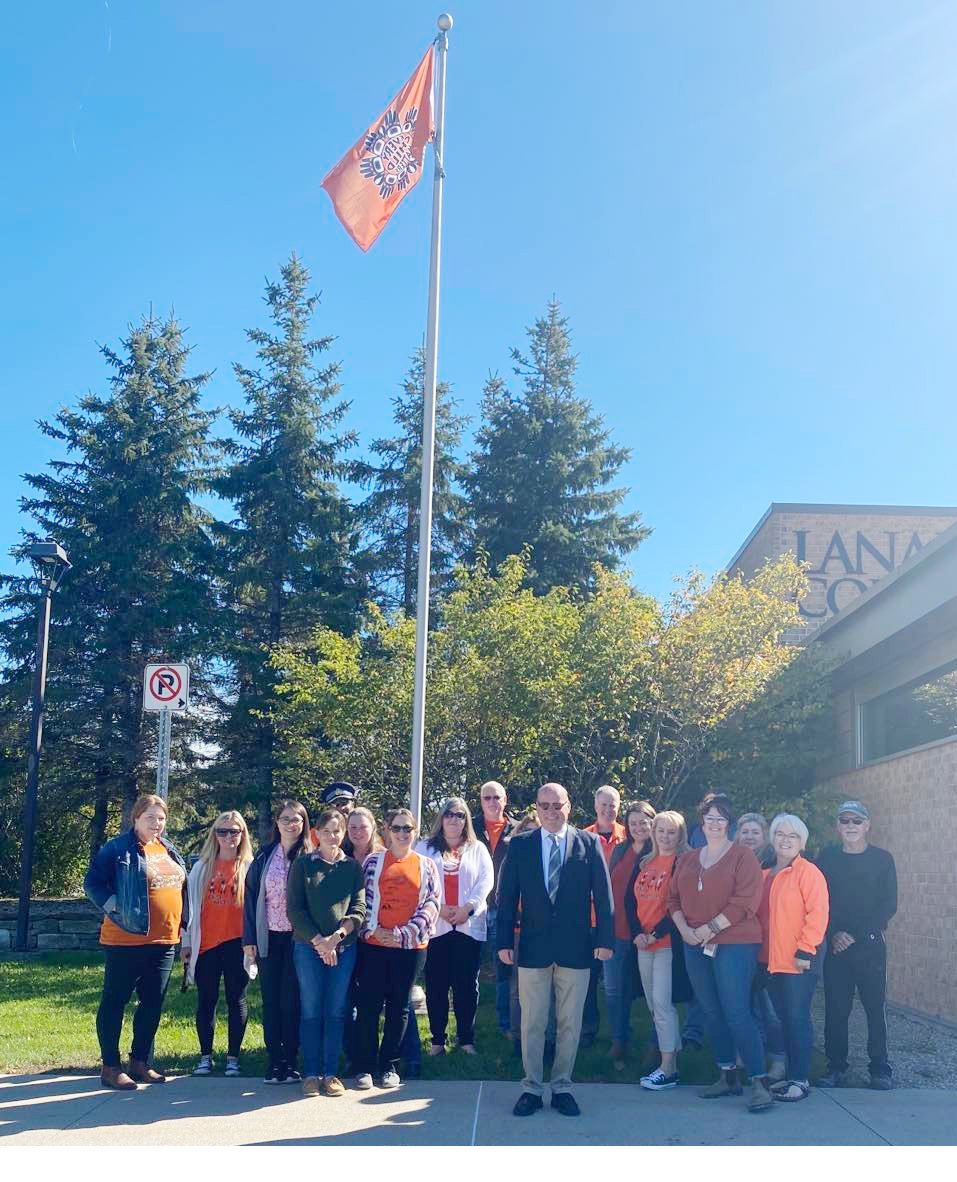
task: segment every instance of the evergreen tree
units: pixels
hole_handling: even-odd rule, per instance
[[[514,373],[524,381],[522,391],[514,394],[499,376],[490,377],[483,394],[483,425],[477,434],[468,483],[473,524],[473,554],[484,549],[494,567],[527,545],[531,551],[530,583],[539,592],[555,586],[588,586],[594,562],[612,569],[648,535],[638,513],[622,514],[617,510],[629,490],[609,487],[630,454],[627,449],[613,445],[602,421],[575,388],[576,356],[572,353],[568,325],[557,301],[550,301],[545,316],[528,329],[529,353],[511,349]]]
[[[232,640],[228,649],[230,706],[221,739],[223,750],[217,777],[236,797],[256,803],[263,828],[268,822],[281,758],[268,714],[276,680],[268,656],[275,645],[304,638],[319,624],[346,632],[352,630],[365,587],[353,561],[358,542],[354,511],[339,489],[338,481],[350,475],[345,453],[355,442],[354,433],[341,429],[349,404],[339,399],[339,363],[317,364],[331,346],[331,338],[310,338],[309,329],[319,296],[308,294],[309,272],[293,254],[276,282],[267,283],[265,299],[275,331],[250,330],[247,335],[258,351],[259,368],[234,367],[247,406],[230,414],[236,437],[224,444],[229,464],[217,482],[217,492],[234,506],[235,519],[219,527]]]
[[[415,614],[418,571],[425,357],[421,348],[414,355],[399,395],[392,399],[398,435],[373,441],[370,449],[381,463],[357,465],[356,478],[373,488],[360,509],[372,542],[367,558],[370,581],[384,607],[402,609],[408,616]],[[461,553],[465,532],[466,501],[459,488],[464,478],[464,466],[455,456],[467,418],[456,415],[447,382],[437,384],[431,563],[431,598],[447,590],[453,567]]]
[[[49,859],[51,841],[72,858],[86,854],[62,829],[81,815],[88,821],[89,847],[98,848],[107,830],[155,776],[155,723],[142,712],[142,680],[145,663],[158,658],[189,661],[200,698],[215,627],[211,579],[214,552],[208,529],[209,519],[190,498],[206,487],[212,452],[207,438],[213,414],[200,408],[200,395],[209,375],[186,376],[189,352],[177,321],[150,318],[131,330],[120,350],[101,349],[111,371],[109,394],[89,394],[39,428],[64,448],[67,458],[51,461],[46,472],[24,477],[34,494],[21,499],[21,507],[38,525],[12,553],[19,558],[29,542],[50,535],[63,545],[74,567],[54,597],[49,656],[48,709],[41,774],[40,864]],[[36,580],[20,575],[2,578],[0,640],[7,663],[1,706],[20,758],[28,724],[37,604]],[[202,714],[175,723],[175,758],[179,788],[197,762],[192,743],[202,735]]]

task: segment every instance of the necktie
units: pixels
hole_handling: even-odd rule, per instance
[[[552,845],[550,853],[548,871],[548,893],[553,904],[557,895],[559,884],[561,865],[560,847],[556,835],[550,834]]]

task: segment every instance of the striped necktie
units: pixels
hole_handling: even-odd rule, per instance
[[[548,875],[548,892],[553,905],[558,894],[561,866],[561,860],[559,843],[556,835],[550,834],[552,845],[549,858]]]

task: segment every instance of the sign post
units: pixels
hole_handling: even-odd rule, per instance
[[[157,763],[156,794],[166,801],[168,794],[171,748],[172,716],[174,712],[184,712],[188,707],[189,681],[189,666],[182,664],[152,664],[146,666],[144,673],[144,688],[143,709],[158,712],[159,736]]]

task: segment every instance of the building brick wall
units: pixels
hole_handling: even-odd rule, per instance
[[[809,634],[910,555],[957,521],[957,512],[920,513],[892,507],[883,512],[859,510],[854,507],[811,506],[779,509],[775,507],[732,566],[749,578],[767,561],[789,551],[809,562],[811,590],[800,606],[806,622],[802,635]],[[789,636],[792,641],[801,637]]]
[[[871,842],[890,850],[896,860],[899,885],[899,910],[888,931],[888,999],[931,1016],[957,1023],[957,871],[952,820],[957,798],[957,738],[847,772],[825,783],[836,799],[862,799],[872,812]]]

